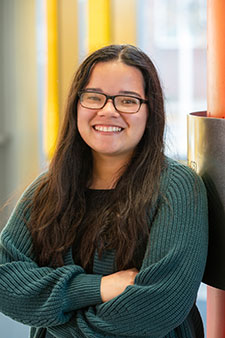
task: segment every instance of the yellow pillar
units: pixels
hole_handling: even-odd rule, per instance
[[[113,43],[118,44],[129,44],[136,45],[136,35],[137,29],[136,25],[137,19],[136,20],[137,12],[137,5],[136,0],[113,0],[112,5],[111,12],[113,25],[112,26],[112,39]]]
[[[46,4],[47,22],[47,91],[46,100],[45,123],[45,140],[44,144],[45,148],[45,152],[48,158],[51,158],[53,154],[55,149],[59,126],[59,115],[58,82],[58,37],[57,6],[57,0],[47,0]]]
[[[111,35],[110,12],[110,0],[89,0],[88,3],[88,49],[90,53],[97,49],[102,47],[111,43]]]
[[[65,0],[67,1],[58,0],[58,43],[59,47],[58,52],[58,65],[59,87],[59,117],[60,122],[64,113],[67,99],[68,93],[74,73],[78,65],[78,49],[79,45],[78,36],[78,0]]]

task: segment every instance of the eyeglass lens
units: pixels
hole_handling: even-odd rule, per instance
[[[133,113],[138,111],[140,107],[140,103],[139,99],[131,96],[129,96],[118,95],[114,97],[114,103],[115,107],[118,111],[130,113]],[[103,94],[91,92],[83,92],[80,97],[82,105],[87,108],[94,109],[101,109],[105,104],[107,100],[107,97]]]

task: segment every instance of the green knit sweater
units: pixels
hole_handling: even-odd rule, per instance
[[[162,337],[171,338],[179,337],[191,338],[191,316],[197,293],[203,274],[206,261],[208,236],[207,207],[207,201],[205,189],[201,180],[191,169],[172,160],[168,160],[168,167],[164,170],[161,180],[161,191],[164,196],[160,201],[152,222],[148,245],[141,269],[135,279],[134,285],[128,286],[122,294],[108,302],[102,303],[100,292],[100,286],[102,275],[112,273],[113,254],[107,253],[101,258],[101,262],[95,254],[93,269],[93,274],[86,274],[82,267],[74,264],[71,250],[66,254],[64,266],[55,269],[50,267],[39,267],[35,261],[32,251],[32,240],[24,221],[23,215],[27,197],[32,195],[38,183],[38,179],[27,189],[17,205],[1,235],[0,248],[0,311],[16,320],[32,327],[30,337],[64,338],[79,337],[141,337],[158,338]]]

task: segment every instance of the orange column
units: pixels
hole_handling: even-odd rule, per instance
[[[207,38],[208,42],[207,57],[207,74],[208,78],[207,85],[207,116],[212,117],[225,118],[225,21],[224,17],[225,13],[225,0],[208,0],[207,7]]]
[[[225,0],[208,0],[207,17],[208,50],[207,51],[207,70],[208,74],[207,89],[207,117],[225,118],[225,22],[224,18],[225,8]],[[208,286],[207,289],[207,338],[225,338],[225,291]]]

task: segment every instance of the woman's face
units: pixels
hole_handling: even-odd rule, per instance
[[[77,113],[78,130],[81,136],[86,143],[92,150],[93,156],[98,155],[110,156],[113,157],[118,156],[126,159],[130,158],[135,148],[141,139],[145,130],[148,113],[148,109],[146,103],[142,104],[139,111],[133,114],[121,113],[116,110],[110,98],[102,109],[90,109],[82,107],[78,100]],[[142,74],[138,68],[127,65],[119,61],[99,62],[93,68],[89,81],[84,90],[107,94],[108,95],[129,95],[145,99],[144,86],[144,80]]]

